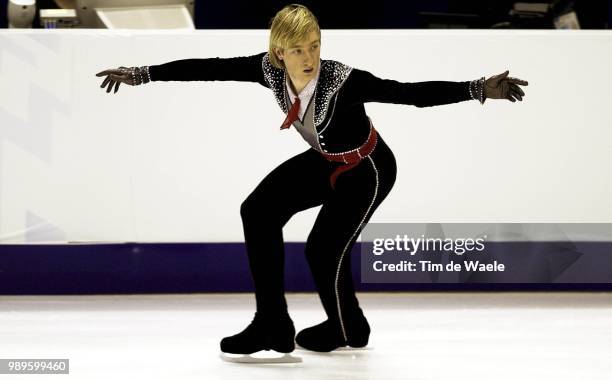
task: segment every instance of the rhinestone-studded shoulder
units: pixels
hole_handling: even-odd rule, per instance
[[[262,67],[264,78],[271,90],[272,90],[277,102],[281,108],[284,113],[288,113],[288,108],[286,103],[284,94],[285,88],[285,70],[274,67],[270,61],[268,52],[262,57]]]
[[[321,70],[319,80],[317,84],[315,104],[315,126],[319,125],[325,120],[332,96],[337,92],[344,83],[353,68],[339,62],[330,60],[323,60],[321,64]]]
[[[314,95],[315,97],[315,126],[319,125],[325,120],[329,106],[332,97],[344,83],[353,68],[339,62],[330,60],[321,60],[321,71]],[[285,90],[286,74],[285,70],[274,67],[270,61],[268,52],[262,57],[262,68],[264,75],[264,79],[273,92],[277,102],[285,114],[289,112],[285,97]]]

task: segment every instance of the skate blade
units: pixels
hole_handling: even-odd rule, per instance
[[[374,349],[374,345],[369,345],[362,347],[357,347],[345,346],[339,347],[329,352],[320,352],[307,349],[303,347],[296,343],[295,346],[296,350],[304,351],[312,353],[322,353],[320,354],[331,353],[339,352],[342,353],[349,353],[364,352],[371,351]]]
[[[371,345],[367,345],[363,347],[354,347],[348,346],[340,347],[333,351],[348,352],[355,352],[370,351],[374,349],[375,348]]]
[[[221,352],[220,356],[223,361],[235,363],[260,364],[277,363],[301,363],[303,358],[294,356],[288,353],[283,354],[282,356],[277,356],[282,353],[266,351],[261,351],[251,354],[234,354]]]

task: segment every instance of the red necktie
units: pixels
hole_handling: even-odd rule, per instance
[[[298,119],[298,115],[300,107],[300,101],[299,97],[296,97],[294,102],[289,111],[285,120],[281,126],[280,129],[285,129],[289,128],[294,121]]]

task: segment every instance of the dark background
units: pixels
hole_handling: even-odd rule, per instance
[[[485,29],[493,27],[500,28],[553,28],[552,18],[512,20],[508,13],[516,1],[498,0],[404,0],[349,1],[345,0],[313,1],[302,0],[301,4],[308,6],[319,19],[321,27],[325,29],[376,29],[387,28],[391,29],[432,28],[478,28]],[[266,29],[270,20],[276,12],[291,1],[259,0],[235,0],[231,1],[195,0],[195,24],[198,29]],[[577,14],[582,29],[608,29],[612,23],[612,0],[548,0],[523,0],[528,3],[555,3],[556,13],[564,13],[563,9],[573,8]],[[0,27],[7,27],[6,10],[8,0],[0,0]],[[37,4],[38,8],[56,8],[54,0],[38,0]],[[36,19],[34,27],[39,27]]]
[[[456,28],[488,28],[497,23],[510,20],[508,14],[517,1],[499,0],[463,0],[459,1],[439,0],[383,0],[358,2],[342,0],[338,1],[312,1],[304,0],[300,2],[310,8],[317,17],[322,28],[327,29],[364,29],[427,28],[431,23],[444,24]],[[259,1],[237,0],[232,2],[196,1],[196,18],[197,28],[231,28],[264,29],[268,27],[269,21],[279,9],[291,2],[283,1]],[[560,13],[564,7],[573,3],[582,28],[589,29],[605,29],[612,25],[609,9],[612,8],[612,1],[604,0],[548,1],[541,0],[534,1],[520,1],[534,3],[556,3]]]

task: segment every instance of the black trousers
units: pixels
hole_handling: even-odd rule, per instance
[[[322,304],[329,319],[338,323],[338,328],[344,330],[344,324],[353,316],[361,312],[355,293],[351,271],[350,252],[361,230],[390,191],[396,179],[396,163],[392,152],[379,135],[376,147],[370,156],[363,159],[355,168],[340,174],[333,190],[330,184],[330,175],[341,163],[329,162],[312,148],[285,161],[265,177],[241,205],[241,214],[250,268],[254,280],[257,310],[258,314],[274,317],[287,313],[287,306],[284,294],[284,245],[282,228],[293,215],[300,211],[322,205],[306,243],[305,254]]]

